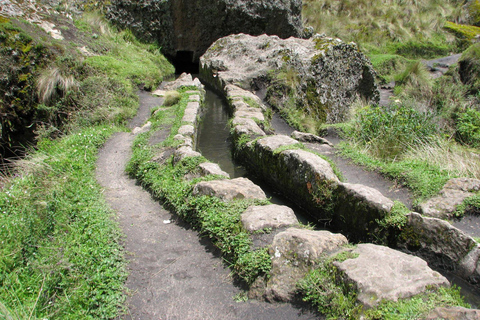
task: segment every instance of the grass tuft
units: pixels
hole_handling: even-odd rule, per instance
[[[38,78],[36,83],[37,89],[37,94],[41,103],[48,104],[53,101],[57,98],[61,96],[65,96],[66,92],[78,90],[78,83],[72,75],[67,75],[63,74],[59,68],[53,67],[54,68],[49,68],[43,71]]]

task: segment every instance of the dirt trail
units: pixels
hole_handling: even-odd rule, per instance
[[[233,282],[229,271],[218,254],[208,241],[202,240],[198,234],[180,221],[171,213],[166,210],[145,191],[123,172],[131,154],[131,145],[134,138],[133,134],[122,132],[114,135],[101,149],[97,163],[97,179],[105,189],[104,194],[109,204],[117,213],[119,221],[125,235],[124,245],[127,252],[129,277],[126,284],[131,292],[127,300],[128,312],[125,319],[257,319],[315,319],[319,317],[307,312],[303,312],[289,304],[273,304],[257,301],[235,302],[233,297],[241,291]],[[141,105],[137,117],[132,119],[131,126],[141,125],[149,115],[149,110],[162,102],[160,98],[155,98],[146,93],[140,93]]]

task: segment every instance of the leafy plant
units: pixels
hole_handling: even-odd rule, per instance
[[[456,125],[456,129],[457,139],[462,142],[466,144],[470,145],[476,148],[480,148],[480,112],[474,109],[468,109],[464,112],[459,114]]]

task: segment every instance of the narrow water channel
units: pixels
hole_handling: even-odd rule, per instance
[[[229,127],[228,122],[230,118],[229,111],[227,104],[218,94],[205,87],[206,92],[205,101],[205,109],[198,130],[197,147],[197,151],[201,152],[203,156],[212,162],[217,163],[223,170],[229,174],[231,178],[247,177],[262,188],[273,204],[286,205],[293,209],[299,220],[305,224],[311,222],[306,213],[297,206],[286,199],[269,186],[247,172],[245,168],[236,162],[232,155],[232,144],[230,138]],[[466,301],[474,307],[480,306],[480,297],[476,289],[464,281],[446,271],[438,270],[454,284],[462,288],[461,292],[465,297]],[[289,128],[282,119],[276,118],[272,121],[278,121],[281,123],[277,127],[283,128],[281,133],[289,135],[291,133]]]
[[[305,224],[313,222],[307,216],[305,212],[259,179],[247,172],[245,168],[236,162],[232,154],[232,143],[230,139],[230,135],[228,121],[230,117],[227,104],[218,94],[206,87],[205,104],[206,107],[198,128],[197,149],[202,155],[210,161],[219,164],[222,170],[228,173],[231,178],[245,177],[250,179],[256,184],[260,186],[272,203],[280,205],[284,205],[292,208],[300,222]]]

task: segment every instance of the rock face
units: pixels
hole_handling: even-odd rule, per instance
[[[272,266],[271,277],[267,284],[266,295],[267,300],[289,301],[292,297],[296,288],[297,281],[301,279],[318,258],[319,259],[323,254],[330,254],[335,252],[348,243],[346,237],[340,234],[334,234],[327,231],[316,231],[294,228],[290,228],[276,235],[271,246]]]
[[[228,35],[241,32],[256,35],[265,33],[279,36],[283,38],[294,36],[300,36],[303,30],[301,18],[302,0],[161,0],[157,1],[141,0],[113,0],[107,15],[112,22],[123,27],[127,27],[140,37],[144,39],[157,41],[167,55],[177,59],[191,62],[199,58],[215,40]]]
[[[363,304],[368,307],[372,307],[376,305],[383,299],[392,301],[396,301],[400,298],[407,298],[423,292],[428,287],[450,286],[447,279],[437,272],[430,269],[425,261],[417,257],[411,256],[389,248],[372,244],[359,244],[353,251],[359,257],[335,263],[337,267],[344,275],[347,282],[354,284],[358,293],[357,299]]]
[[[455,211],[457,206],[461,204],[465,199],[474,195],[474,192],[478,192],[480,189],[480,180],[468,178],[455,178],[448,181],[444,186],[440,192],[439,195],[434,197],[419,205],[419,211],[424,215],[431,217],[442,219],[451,218]]]
[[[234,84],[248,90],[262,88],[267,89],[267,99],[269,103],[280,109],[286,104],[297,106],[320,121],[333,123],[345,120],[351,103],[359,96],[367,100],[378,100],[379,95],[374,79],[374,71],[368,59],[360,52],[355,44],[347,44],[338,39],[317,36],[311,39],[290,38],[283,40],[276,36],[236,34],[219,39],[212,45],[200,59],[201,77],[222,91],[227,84]]]

